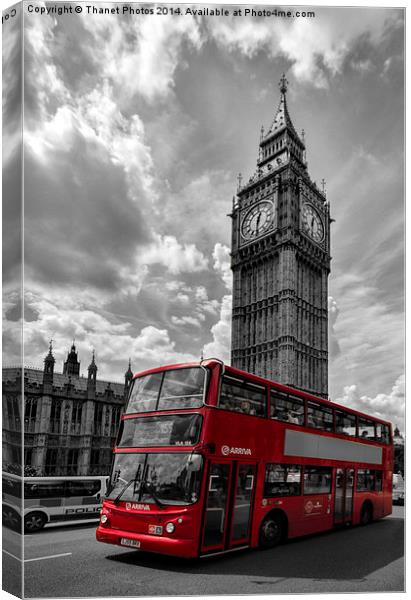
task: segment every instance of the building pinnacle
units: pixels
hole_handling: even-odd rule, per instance
[[[285,76],[285,73],[283,73],[279,83],[279,85],[281,93],[285,95],[287,91],[288,86],[288,82]]]

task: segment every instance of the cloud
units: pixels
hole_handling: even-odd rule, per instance
[[[213,253],[214,263],[214,268],[221,276],[228,290],[232,290],[232,277],[231,264],[230,251],[229,247],[220,243],[216,243],[214,249]]]
[[[375,287],[364,282],[362,274],[352,271],[333,280],[333,298],[338,299],[338,319],[333,321],[333,330],[338,342],[341,352],[331,357],[330,370],[333,374],[331,396],[335,397],[345,385],[347,381],[355,381],[361,390],[365,390],[368,395],[373,395],[387,388],[392,374],[404,369],[404,318],[402,310],[393,310],[389,304],[380,300]]]
[[[206,357],[214,356],[229,364],[230,362],[231,340],[232,295],[231,293],[223,296],[220,307],[219,321],[212,326],[211,331],[213,341],[204,345],[203,354]],[[224,282],[226,288],[231,291],[232,287],[232,274],[230,266],[230,252],[228,247],[220,243],[216,243],[213,252],[214,263],[213,265],[214,269],[221,277]]]
[[[231,336],[231,323],[232,301],[232,295],[226,295],[222,298],[219,321],[211,327],[211,333],[214,340],[204,345],[203,350],[203,355],[205,358],[210,357],[215,357],[220,359],[229,364],[230,362]]]
[[[316,7],[316,18],[291,18],[289,23],[277,22],[274,30],[270,19],[248,21],[236,18],[211,21],[207,24],[210,34],[219,44],[232,52],[239,51],[250,59],[260,52],[266,52],[272,57],[282,57],[291,62],[291,69],[295,78],[303,83],[312,83],[315,87],[324,88],[329,87],[329,79],[341,73],[344,62],[354,43],[363,36],[367,37],[372,44],[378,45],[384,32],[388,18],[399,19],[400,12],[393,16],[389,11],[373,11],[357,9],[329,8]],[[334,15],[338,9],[338,18]]]
[[[205,270],[208,264],[208,260],[204,256],[196,247],[194,244],[180,244],[174,236],[168,235],[162,236],[155,233],[153,236],[155,241],[140,253],[138,259],[140,263],[145,265],[158,264],[166,267],[171,274],[175,275],[184,272],[195,272]]]
[[[331,360],[335,357],[339,355],[341,351],[339,346],[338,339],[335,333],[334,326],[338,317],[339,311],[337,303],[332,296],[328,296],[328,315],[329,323],[328,321],[329,335],[329,355]]]
[[[187,351],[179,351],[175,342],[171,339],[167,329],[151,325],[147,325],[137,329],[133,323],[124,319],[114,319],[112,313],[105,313],[103,303],[97,304],[92,309],[92,298],[85,292],[64,298],[64,294],[51,291],[47,297],[29,292],[26,295],[26,301],[36,318],[25,323],[24,338],[26,361],[42,369],[42,349],[47,353],[48,342],[52,337],[55,358],[57,362],[56,371],[60,371],[72,339],[74,339],[82,364],[82,373],[84,373],[93,348],[95,347],[100,376],[105,379],[112,378],[117,380],[125,370],[128,357],[132,357],[134,372],[164,364],[197,360],[199,357]],[[10,322],[7,332],[13,335]],[[8,356],[7,363],[14,358]]]
[[[357,385],[353,384],[344,387],[343,395],[335,400],[336,402],[357,410],[389,421],[399,426],[400,430],[404,430],[405,402],[405,376],[400,374],[389,393],[380,393],[373,397],[365,395],[360,395]]]
[[[93,46],[99,48],[98,58],[93,54],[94,61],[98,61],[98,66],[101,76],[110,80],[114,86],[117,94],[121,93],[127,100],[137,94],[142,96],[148,101],[165,98],[174,87],[174,78],[176,70],[185,66],[182,60],[182,51],[187,46],[195,50],[200,48],[204,40],[196,20],[182,16],[177,17],[170,15],[144,15],[125,17],[123,24],[113,28],[112,21],[104,16],[95,15],[92,20],[85,14],[81,17],[84,25],[94,38],[89,50],[91,54]]]
[[[197,327],[201,327],[201,319],[190,316],[187,316],[177,317],[173,315],[171,318],[171,322],[175,325],[189,325]]]

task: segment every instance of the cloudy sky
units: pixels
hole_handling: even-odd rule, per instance
[[[201,353],[230,361],[231,277],[229,266],[230,212],[238,171],[248,177],[255,171],[260,127],[270,125],[279,100],[278,82],[282,72],[287,72],[289,110],[297,130],[305,129],[309,172],[314,180],[326,179],[332,215],[332,270],[329,282],[330,330],[330,396],[337,401],[390,418],[401,426],[404,400],[403,267],[404,237],[403,162],[403,14],[401,9],[315,8],[315,18],[288,20],[250,17],[200,18],[190,16],[54,15],[24,14],[25,46],[25,233],[25,364],[41,367],[51,337],[58,371],[74,337],[84,374],[94,347],[100,378],[121,380],[130,356],[134,372],[164,363],[199,359]],[[15,199],[18,139],[12,132],[17,123],[16,98],[19,54],[16,19],[5,34],[5,139],[7,143],[4,192]],[[16,241],[6,220],[4,239],[4,349],[6,365],[19,362]]]

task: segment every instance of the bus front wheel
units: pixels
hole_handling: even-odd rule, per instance
[[[33,532],[41,530],[44,526],[47,521],[47,519],[44,513],[38,512],[32,512],[25,515],[24,520],[24,526],[25,532]]]
[[[260,528],[259,541],[260,548],[267,549],[275,547],[285,538],[286,528],[284,517],[283,519],[280,514],[274,514],[272,515],[268,515],[263,521]]]
[[[360,518],[360,524],[364,526],[370,524],[373,518],[373,513],[372,506],[370,502],[365,502],[362,507],[361,509]]]

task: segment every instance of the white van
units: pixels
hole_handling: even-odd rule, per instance
[[[404,480],[401,474],[395,473],[393,475],[392,496],[392,500],[393,504],[404,505],[405,488],[404,484]]]
[[[88,522],[98,520],[103,496],[106,494],[108,476],[39,477],[24,477],[24,508],[22,512],[22,488],[23,480],[20,476],[3,472],[2,481],[2,518],[3,524],[17,530],[21,530],[21,515],[23,511],[24,532],[33,532],[41,529],[48,523],[71,523],[75,521]]]

